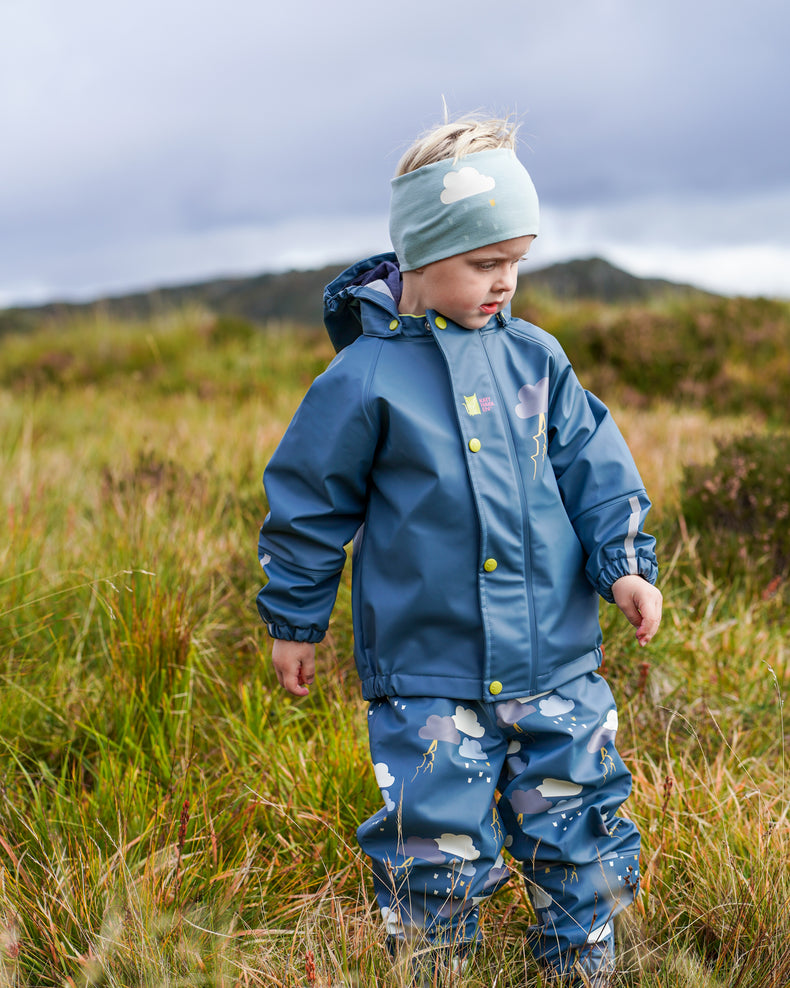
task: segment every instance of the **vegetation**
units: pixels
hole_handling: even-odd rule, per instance
[[[243,322],[186,311],[137,324],[107,321],[101,314],[0,339],[0,447],[3,465],[0,600],[0,787],[0,985],[73,986],[399,985],[384,956],[364,859],[355,846],[355,828],[380,802],[368,761],[364,711],[351,661],[350,592],[346,573],[329,636],[320,649],[320,683],[304,701],[282,694],[268,666],[269,644],[255,612],[257,531],[266,509],[260,486],[261,470],[308,383],[332,355],[324,335],[280,326],[259,333]],[[666,616],[660,636],[645,653],[615,609],[603,606],[607,672],[620,705],[619,747],[634,773],[634,793],[626,807],[644,834],[643,892],[623,927],[622,986],[783,986],[790,982],[790,828],[783,701],[788,687],[787,551],[767,559],[761,527],[748,527],[750,512],[786,535],[787,476],[788,310],[777,302],[704,300],[618,308],[527,299],[521,304],[573,349],[581,379],[598,389],[614,408],[656,504],[654,523],[662,548]],[[522,945],[531,911],[515,880],[485,909],[482,950],[458,987],[540,984]],[[727,529],[747,550],[723,556]]]

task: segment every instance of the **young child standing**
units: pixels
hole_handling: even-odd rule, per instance
[[[384,806],[358,829],[359,843],[371,860],[376,893],[394,955],[428,942],[449,959],[461,959],[478,937],[478,904],[509,880],[503,849],[520,864],[538,921],[529,943],[538,962],[570,984],[604,984],[614,959],[613,917],[631,902],[638,888],[639,833],[631,822],[615,815],[632,782],[614,746],[618,718],[611,692],[596,671],[602,659],[598,596],[619,605],[645,646],[658,629],[661,613],[653,539],[641,528],[650,503],[624,441],[603,404],[582,388],[556,339],[509,313],[519,265],[538,232],[538,200],[532,181],[516,157],[514,132],[505,121],[465,119],[432,130],[405,153],[392,184],[390,231],[395,252],[355,264],[325,289],[325,321],[338,356],[310,388],[264,474],[270,510],[260,533],[259,556],[268,581],[257,601],[273,641],[273,661],[280,684],[295,696],[305,695],[315,676],[314,649],[327,630],[348,543],[352,538],[355,659],[369,713],[370,749]]]

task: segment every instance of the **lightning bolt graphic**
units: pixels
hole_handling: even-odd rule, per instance
[[[534,466],[533,480],[537,477],[538,458],[545,458],[547,447],[546,418],[545,413],[541,412],[539,416],[539,427],[538,431],[533,437],[536,444],[536,452],[531,456]]]

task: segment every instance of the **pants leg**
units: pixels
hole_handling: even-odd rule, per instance
[[[538,961],[561,974],[581,968],[588,975],[611,963],[613,916],[631,902],[638,888],[639,834],[631,822],[614,815],[630,791],[631,779],[614,746],[617,720],[612,694],[602,677],[590,673],[542,697],[487,704],[437,698],[390,698],[372,703],[369,712],[370,747],[385,806],[358,828],[358,842],[371,859],[376,893],[389,936],[399,942],[423,937],[439,945],[468,945],[476,939],[479,903],[509,880],[501,852],[504,845],[520,863],[539,923],[529,940]]]
[[[577,963],[594,965],[597,954],[608,957],[612,940],[611,919],[631,902],[638,889],[640,836],[632,822],[614,815],[631,790],[631,778],[614,746],[618,719],[610,689],[600,676],[590,673],[543,697],[527,701],[511,701],[496,705],[498,722],[511,731],[506,769],[508,780],[502,785],[499,809],[511,840],[509,851],[520,863],[539,923],[531,938],[534,955],[544,964],[565,974]]]
[[[507,752],[507,742],[500,732],[488,730],[478,717],[478,705],[441,698],[390,698],[372,702],[369,712],[369,731],[374,770],[386,805],[358,829],[359,844],[371,860],[377,898],[390,936],[407,941],[420,935],[437,944],[470,944],[477,937],[478,903],[507,881],[509,872],[500,854],[506,835],[493,797]]]

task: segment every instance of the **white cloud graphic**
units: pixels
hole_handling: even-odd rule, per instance
[[[459,753],[462,757],[474,760],[485,760],[487,757],[481,746],[479,741],[468,738],[465,738],[459,748]]]
[[[518,392],[519,403],[515,408],[516,415],[520,418],[524,419],[541,414],[548,414],[548,388],[549,382],[548,377],[543,377],[535,385],[525,384]]]
[[[468,835],[444,833],[436,841],[440,849],[449,856],[460,858],[467,861],[475,860],[480,856],[480,852],[476,849],[471,838]]]
[[[390,772],[387,764],[383,762],[374,763],[374,771],[377,783],[380,789],[387,788],[395,783],[395,778]]]
[[[440,196],[441,202],[445,204],[451,204],[462,199],[492,190],[496,185],[494,177],[482,175],[476,168],[469,166],[464,166],[460,170],[448,172],[444,177],[444,189]]]
[[[396,808],[396,804],[391,798],[388,790],[382,789],[381,792],[382,796],[384,799],[386,808],[388,812],[393,812]]]
[[[567,700],[554,694],[539,702],[539,706],[541,714],[546,717],[554,717],[561,716],[570,712],[575,708],[575,703],[571,700]]]
[[[613,709],[608,712],[604,721],[592,734],[587,744],[587,748],[588,752],[593,753],[601,749],[616,737],[618,726],[618,716],[616,710]]]
[[[582,786],[566,781],[550,778],[545,778],[542,783],[537,788],[543,797],[547,799],[556,798],[561,798],[565,799],[577,796],[582,792]]]
[[[385,933],[391,936],[403,935],[403,928],[398,910],[387,907],[381,907],[381,914],[385,927]]]
[[[508,745],[507,752],[508,756],[516,754],[520,751],[522,746],[520,741],[516,740],[511,740]]]
[[[259,560],[261,567],[264,567],[270,563],[272,558],[270,554],[266,553]]]
[[[485,728],[479,723],[475,711],[459,705],[456,709],[452,719],[457,729],[470,737],[481,738],[485,733]]]

